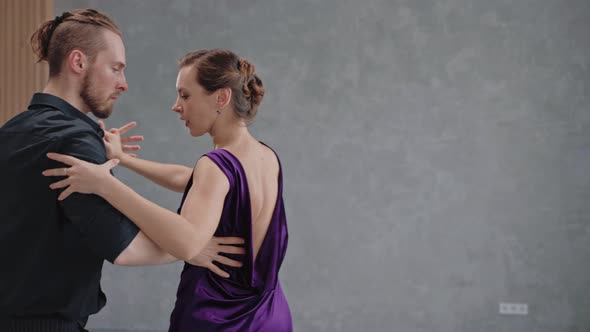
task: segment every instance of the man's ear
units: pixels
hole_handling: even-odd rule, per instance
[[[88,66],[88,60],[86,56],[82,51],[75,49],[71,51],[66,61],[67,61],[66,66],[72,71],[79,74],[83,73],[87,68]]]

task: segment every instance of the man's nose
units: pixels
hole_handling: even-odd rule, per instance
[[[125,75],[123,75],[122,81],[119,83],[118,88],[121,92],[126,92],[128,89],[128,83],[127,83]]]

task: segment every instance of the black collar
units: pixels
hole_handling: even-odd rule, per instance
[[[93,120],[85,114],[64,100],[56,96],[50,94],[42,93],[35,93],[32,98],[30,103],[29,108],[36,108],[33,106],[48,106],[61,111],[67,115],[77,118],[81,119],[87,123],[96,131],[102,135],[103,132],[99,125]]]

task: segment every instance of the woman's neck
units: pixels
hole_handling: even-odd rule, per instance
[[[230,146],[235,146],[246,141],[254,139],[249,132],[247,127],[244,123],[240,121],[241,122],[235,122],[231,125],[220,126],[216,128],[214,132],[211,133],[213,144],[214,149],[218,149],[223,148]]]

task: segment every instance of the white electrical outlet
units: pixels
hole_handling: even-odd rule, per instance
[[[500,314],[511,315],[528,315],[528,304],[524,303],[499,303],[499,312]]]

